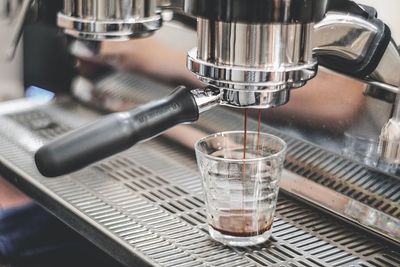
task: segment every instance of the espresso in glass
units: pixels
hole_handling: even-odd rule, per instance
[[[202,177],[210,235],[214,239],[225,244],[236,246],[244,246],[255,245],[266,241],[270,237],[279,187],[279,182],[286,150],[286,144],[282,139],[269,134],[254,132],[247,132],[246,138],[241,130],[237,132],[222,132],[205,137],[196,143],[196,155],[199,169]],[[244,147],[244,138],[247,142]]]

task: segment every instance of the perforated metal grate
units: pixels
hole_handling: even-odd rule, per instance
[[[322,213],[281,194],[277,207],[277,212],[271,240],[264,244],[250,248],[235,248],[227,247],[212,241],[209,237],[205,227],[204,205],[201,193],[201,182],[196,171],[194,159],[184,151],[160,139],[144,144],[75,174],[54,179],[47,179],[40,176],[35,169],[32,158],[32,151],[27,150],[23,144],[16,147],[16,143],[29,142],[29,139],[19,140],[15,132],[1,133],[0,136],[1,155],[7,155],[7,161],[3,158],[2,162],[12,168],[33,187],[50,196],[65,208],[76,214],[72,219],[77,220],[83,229],[87,225],[95,226],[97,235],[106,235],[117,242],[120,249],[139,256],[145,261],[157,266],[400,266],[400,256],[394,248],[376,241],[370,236],[328,215]],[[19,128],[14,122],[2,117],[1,123],[10,129]],[[119,258],[121,262],[129,263],[129,254]],[[71,218],[57,214],[65,221],[72,224]],[[90,239],[96,243],[96,236],[86,235]],[[107,250],[106,244],[97,242]],[[121,256],[114,251],[114,256]],[[19,127],[26,129],[27,125]]]
[[[51,119],[45,112],[39,111],[28,111],[26,112],[22,112],[8,115],[8,117],[20,125],[28,129],[33,133],[45,139],[51,139],[56,137],[72,129],[67,126],[58,123]]]
[[[235,251],[245,253],[246,258],[264,265],[269,264],[275,264],[288,263],[288,257],[297,263],[305,262],[304,266],[316,264],[340,266],[345,264],[356,263],[366,257],[379,251],[378,247],[368,244],[371,240],[363,234],[351,235],[351,229],[336,220],[328,221],[329,216],[321,216],[320,212],[312,211],[303,206],[296,203],[291,198],[281,197],[277,207],[277,218],[274,224],[273,239],[267,248],[260,246],[251,250],[243,249],[235,249]],[[143,197],[159,203],[160,207],[183,220],[205,233],[205,217],[201,197],[189,198],[187,192],[180,190],[174,185],[174,191],[167,187],[156,187]],[[125,164],[121,165],[115,163],[126,161],[119,158],[107,164],[114,164],[114,170],[106,170],[107,174],[126,170]],[[204,234],[198,234],[199,242],[195,242],[197,247],[202,239],[205,248],[209,248],[210,242],[208,238],[204,239]],[[357,247],[361,244],[367,250],[361,249],[356,253],[347,250],[349,245]],[[191,234],[188,235],[189,240],[196,239],[195,233],[192,229],[188,230]],[[184,235],[182,231],[177,230],[177,236]],[[130,157],[135,158],[134,153]],[[396,261],[390,264],[397,264]],[[131,164],[127,169],[131,169]],[[161,147],[166,148],[160,143]]]

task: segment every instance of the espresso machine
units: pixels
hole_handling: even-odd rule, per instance
[[[186,68],[199,80],[198,87],[165,85],[148,77],[113,70],[92,80],[86,91],[87,79],[77,76],[71,86],[74,97],[65,97],[24,111],[6,112],[1,119],[6,128],[0,143],[9,156],[2,156],[1,173],[66,223],[124,264],[131,265],[143,261],[146,265],[170,266],[264,266],[278,263],[285,266],[305,266],[346,265],[396,266],[400,259],[396,249],[400,243],[400,182],[398,177],[400,158],[400,129],[397,125],[400,61],[400,53],[389,28],[379,17],[375,9],[349,0],[195,0],[173,1],[140,0],[98,1],[65,0],[58,7],[49,9],[56,18],[57,32],[65,41],[65,51],[74,58],[99,58],[105,44],[111,42],[126,42],[151,38],[167,30],[179,40],[189,35],[196,47],[187,51]],[[291,105],[291,99],[316,77],[318,71],[349,78],[363,85],[357,114],[341,132],[322,130],[324,123],[315,131],[297,125],[296,113],[283,122],[276,120],[262,126],[262,130],[283,137],[289,148],[281,184],[283,194],[277,208],[277,219],[272,245],[240,250],[217,245],[207,238],[201,192],[201,182],[196,175],[196,168],[186,145],[168,135],[168,129],[180,124],[176,131],[191,128],[192,134],[242,128],[241,110],[262,110],[267,115]],[[22,33],[31,12],[46,7],[46,1],[23,1],[10,56]],[[104,116],[93,109],[119,98],[148,103],[108,111],[119,111]],[[250,126],[255,127],[257,121],[250,119]],[[325,96],[317,94],[316,102]]]
[[[208,86],[188,92],[182,87],[165,99],[134,110],[109,116],[105,119],[41,148],[36,155],[36,162],[40,171],[47,176],[57,176],[71,172],[130,147],[139,141],[150,138],[177,124],[196,121],[201,113],[217,105],[222,105],[237,108],[267,109],[286,104],[289,100],[290,91],[303,86],[316,75],[318,62],[323,66],[367,81],[395,92],[399,84],[396,70],[400,63],[400,57],[395,43],[391,42],[390,31],[386,25],[377,18],[375,10],[346,1],[290,1],[286,2],[262,1],[253,1],[249,4],[242,1],[185,1],[183,8],[186,13],[197,18],[197,47],[188,52],[188,69]],[[145,37],[161,27],[161,15],[157,14],[156,1],[128,3],[113,2],[109,5],[98,3],[79,4],[74,1],[65,1],[63,10],[58,16],[58,24],[66,34],[92,48],[100,46],[97,42],[112,40],[122,41],[132,38]],[[255,14],[254,10],[264,10],[259,14]],[[391,156],[398,154],[392,151]]]

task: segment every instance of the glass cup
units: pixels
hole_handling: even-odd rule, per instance
[[[279,183],[286,151],[286,144],[282,139],[269,134],[253,132],[247,132],[246,138],[242,131],[216,133],[203,138],[195,144],[197,162],[203,181],[203,188],[205,196],[207,216],[210,236],[215,240],[227,245],[238,246],[248,246],[263,243],[270,237],[279,187]]]

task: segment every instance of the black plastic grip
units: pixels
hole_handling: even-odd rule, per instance
[[[91,124],[78,129],[67,134],[45,145],[38,150],[35,155],[35,159],[36,165],[41,174],[48,177],[53,177],[63,175],[80,169],[90,164],[127,149],[135,144],[139,142],[155,136],[171,127],[184,122],[192,122],[197,120],[199,115],[198,108],[193,95],[185,87],[178,87],[171,95],[163,99],[148,103],[130,111],[111,114]]]

